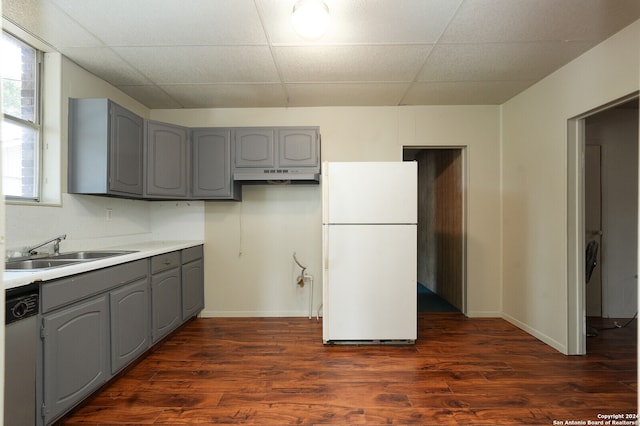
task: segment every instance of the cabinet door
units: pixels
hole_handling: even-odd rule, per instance
[[[117,289],[110,293],[111,353],[111,373],[115,373],[145,351],[150,346],[149,305],[149,297],[148,280],[145,278]]]
[[[313,167],[319,165],[319,137],[317,129],[311,128],[309,129],[280,129],[278,133],[278,161],[279,167],[285,168],[298,167]]]
[[[152,275],[152,336],[153,344],[173,330],[180,324],[182,319],[181,310],[181,285],[180,268],[172,268],[156,274]]]
[[[68,193],[103,194],[108,192],[109,159],[108,137],[110,129],[110,102],[105,99],[77,99],[69,98],[68,146]]]
[[[194,198],[212,198],[229,199],[235,197],[234,190],[236,189],[232,183],[230,129],[197,129],[192,131],[192,152],[193,180],[192,193]]]
[[[271,168],[275,167],[275,149],[274,138],[275,130],[266,128],[241,128],[234,130],[235,160],[234,158],[234,168],[249,168],[253,167],[266,168]]]
[[[204,307],[204,283],[203,260],[201,259],[182,265],[182,319],[185,320],[201,311]]]
[[[143,187],[143,122],[142,118],[114,103],[110,103],[110,141],[109,190],[122,193],[142,195]]]
[[[189,165],[188,150],[188,136],[185,128],[164,123],[148,121],[147,126],[146,149],[146,196],[152,196],[178,198],[186,198],[188,194],[188,169]]]
[[[43,328],[43,372],[44,392],[43,411],[44,423],[47,424],[83,399],[103,384],[109,376],[108,365],[109,348],[108,317],[108,299],[104,295],[88,301],[78,303],[44,316],[42,320]]]

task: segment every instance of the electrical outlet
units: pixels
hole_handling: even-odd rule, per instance
[[[112,221],[112,209],[110,208],[106,208],[106,221],[108,222]]]

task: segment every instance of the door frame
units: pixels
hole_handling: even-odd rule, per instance
[[[584,283],[585,279],[585,254],[584,171],[585,141],[586,136],[585,125],[585,118],[629,101],[638,97],[640,92],[637,91],[633,93],[568,119],[567,124],[567,305],[567,354],[572,355],[586,355],[586,295]]]
[[[462,302],[461,313],[466,316],[468,307],[467,298],[467,235],[468,213],[468,178],[469,174],[468,169],[468,145],[402,145],[401,159],[403,157],[405,150],[442,150],[447,149],[460,151],[462,164],[461,166],[462,198],[462,259],[461,264],[462,290]]]

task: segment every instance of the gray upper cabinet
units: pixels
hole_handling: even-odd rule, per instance
[[[294,167],[318,167],[320,162],[319,157],[320,154],[318,140],[319,136],[316,128],[283,128],[278,130],[278,163],[280,167],[289,168]]]
[[[107,99],[69,99],[69,193],[117,195],[128,197],[141,197],[143,192],[143,119],[130,111]]]
[[[288,181],[292,183],[320,183],[320,135],[318,127],[251,127],[229,128],[188,128],[161,122],[145,120],[110,100],[86,98],[69,100],[69,134],[68,193],[116,196],[128,198],[155,200],[188,199],[209,200],[241,200],[242,184],[276,181]]]
[[[189,149],[188,130],[184,127],[153,121],[146,121],[146,134],[145,167],[146,173],[145,198],[158,198],[162,199],[185,198],[189,197]]]
[[[230,138],[231,130],[227,128],[196,128],[191,131],[192,159],[192,198],[203,199],[241,200],[241,185],[233,182],[231,168],[232,147]]]
[[[251,168],[255,167],[264,168],[272,168],[276,166],[275,155],[275,129],[271,128],[241,128],[234,130],[234,144],[235,148],[234,165],[235,168]]]

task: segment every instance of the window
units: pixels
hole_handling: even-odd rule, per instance
[[[3,114],[2,129],[2,173],[3,193],[7,199],[34,201],[39,200],[40,182],[41,132],[40,120],[41,116],[40,97],[40,67],[42,55],[40,51],[7,33],[3,32],[2,37],[2,110]]]

